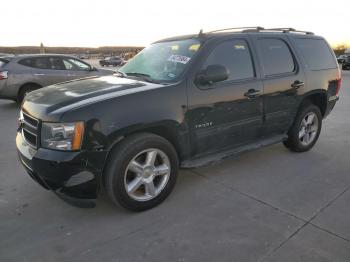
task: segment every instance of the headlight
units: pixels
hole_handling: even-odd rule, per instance
[[[50,149],[63,150],[71,150],[69,151],[80,150],[83,137],[84,129],[84,122],[68,123],[42,123],[41,136],[41,143],[42,147]]]

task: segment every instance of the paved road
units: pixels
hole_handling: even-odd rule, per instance
[[[64,261],[147,261],[155,262],[174,261],[274,261],[278,262],[295,261],[350,261],[350,102],[350,72],[345,72],[340,100],[330,117],[325,120],[320,140],[312,151],[303,154],[291,153],[281,145],[276,145],[243,155],[236,159],[227,160],[218,165],[192,170],[182,171],[174,192],[161,206],[143,213],[132,213],[112,205],[104,194],[99,200],[96,209],[81,209],[69,206],[50,192],[44,190],[32,181],[17,161],[14,140],[18,110],[13,102],[0,101],[0,182],[0,262],[33,261],[37,262]]]

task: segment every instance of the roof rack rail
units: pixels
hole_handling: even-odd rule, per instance
[[[205,33],[213,33],[226,31],[241,30],[241,31],[246,30],[265,30],[263,29],[265,28],[257,26],[259,27],[238,27],[228,28],[215,30],[207,32]]]
[[[214,33],[228,31],[232,31],[237,30],[237,31],[245,33],[250,32],[272,31],[279,31],[285,33],[291,33],[289,32],[297,33],[301,33],[313,35],[314,34],[313,32],[297,30],[293,28],[266,28],[258,26],[256,27],[237,27],[221,29],[205,32],[201,31],[201,34],[210,33]]]
[[[314,33],[309,31],[305,31],[297,30],[293,28],[269,28],[264,30],[271,31],[282,31],[283,33],[287,33],[291,32],[300,33],[310,34],[313,35]]]

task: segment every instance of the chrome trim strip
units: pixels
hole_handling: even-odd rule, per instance
[[[31,171],[33,172],[33,169],[32,168],[28,166],[28,163],[27,165],[21,157],[20,156],[21,163],[27,168]]]
[[[334,96],[329,97],[329,99],[327,100],[331,101],[336,100],[338,97],[336,95]]]

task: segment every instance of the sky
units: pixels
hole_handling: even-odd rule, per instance
[[[294,0],[290,1],[276,0],[230,0],[210,0],[206,1],[186,0],[97,0],[0,0],[6,2],[2,4],[0,17],[1,23],[1,29],[0,46],[9,46],[38,45],[42,42],[46,46],[79,46],[88,47],[111,46],[145,46],[157,40],[167,37],[185,34],[198,33],[200,29],[207,31],[223,28],[244,26],[283,27],[291,27],[301,30],[311,31],[326,38],[331,45],[346,43],[350,44],[350,24],[349,20],[350,0],[319,1],[309,0]]]

